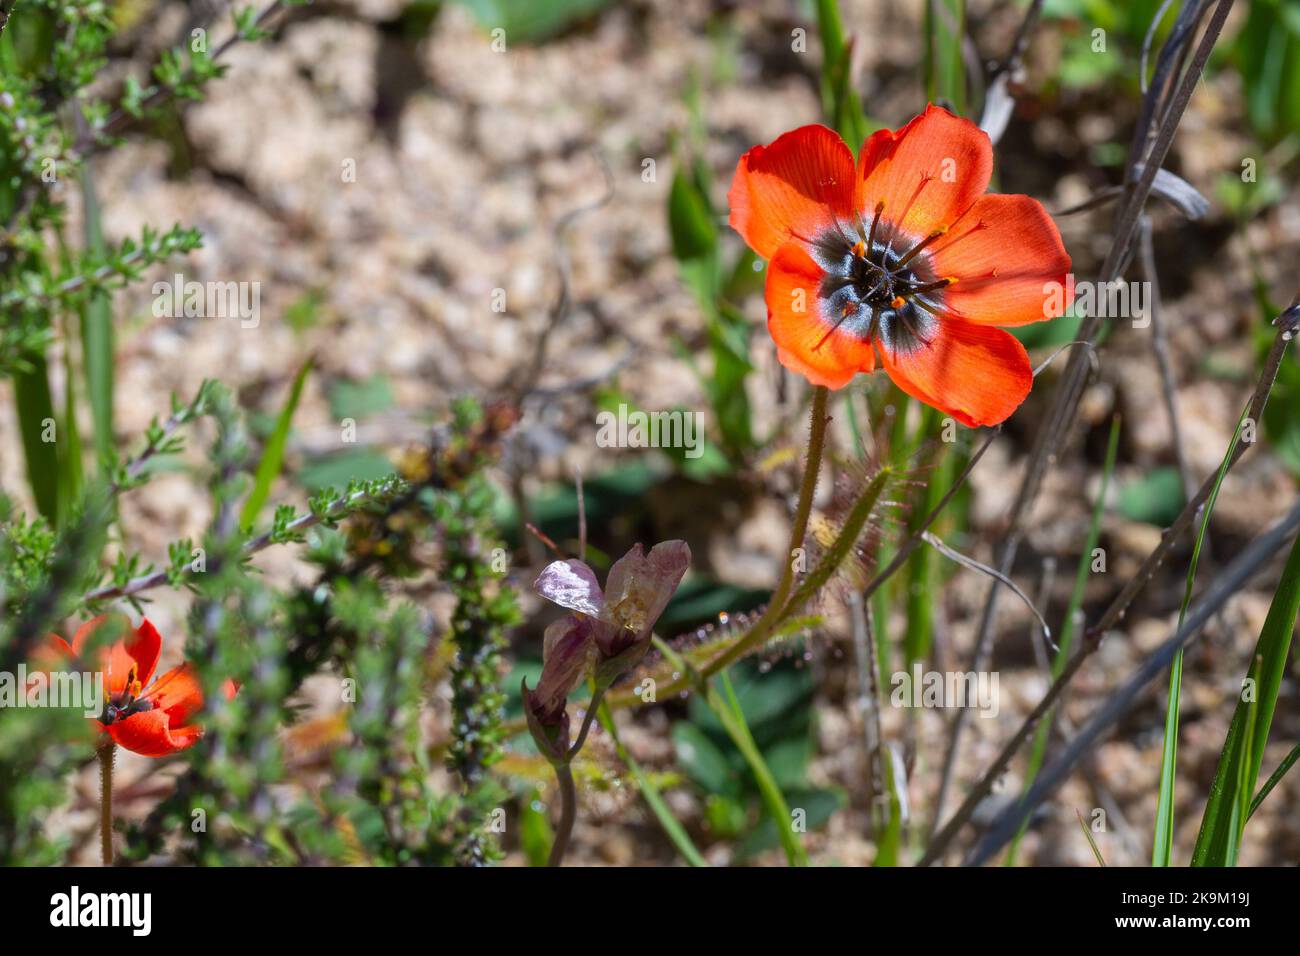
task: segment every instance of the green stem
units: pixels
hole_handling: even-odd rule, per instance
[[[560,866],[570,840],[576,816],[576,789],[570,765],[566,763],[559,763],[554,765],[559,788],[562,806],[561,818],[548,860],[548,867],[556,867]]]
[[[732,646],[704,669],[706,675],[716,674],[763,642],[782,618],[785,605],[793,586],[794,566],[793,553],[803,545],[824,450],[829,389],[824,386],[814,388],[810,425],[808,455],[783,570],[776,589],[765,612],[746,637]]]
[[[759,749],[748,727],[728,675],[724,671],[720,677],[726,696],[724,701],[713,686],[705,687],[705,702],[719,719],[730,738],[742,754],[752,772],[769,815],[773,822],[790,866],[808,866],[807,853],[793,827],[793,821],[786,800]]]
[[[101,857],[104,866],[111,866],[114,861],[112,830],[112,781],[113,767],[116,745],[110,741],[100,746],[98,753],[101,774]]]

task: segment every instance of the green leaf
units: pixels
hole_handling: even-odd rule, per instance
[[[59,527],[59,462],[56,444],[58,437],[45,356],[33,354],[24,358],[27,367],[14,373],[14,392],[25,455],[27,475],[38,510],[52,526]],[[52,436],[55,441],[45,441],[46,436]]]
[[[64,439],[56,444],[59,456],[59,513],[67,519],[80,502],[84,481],[83,448],[77,423],[75,382],[70,352],[64,349],[64,417],[61,425]]]
[[[764,805],[775,828],[790,866],[808,866],[807,854],[800,836],[806,829],[796,829],[795,821],[780,787],[776,781],[750,731],[726,670],[719,675],[718,681],[722,686],[725,698],[710,686],[705,695],[706,702],[722,722],[733,742],[741,752],[757,783]]]
[[[701,729],[691,722],[678,720],[673,724],[671,733],[677,762],[691,779],[706,793],[738,796],[741,792],[734,768],[723,753]]]
[[[927,0],[925,6],[924,29],[924,45],[927,98],[932,101],[945,101],[960,115],[966,111],[966,73],[963,46],[965,31],[965,0]]]
[[[1248,817],[1253,815],[1263,801],[1292,767],[1300,758],[1300,744],[1297,744],[1286,756],[1261,788],[1254,798],[1249,809]]]
[[[1153,470],[1141,478],[1131,481],[1120,489],[1117,504],[1119,512],[1130,520],[1166,527],[1176,519],[1185,504],[1181,480],[1177,468],[1164,467]]]
[[[534,788],[521,800],[520,815],[520,846],[530,866],[541,867],[546,865],[554,836],[546,812],[540,805],[539,792]]]
[[[383,478],[393,474],[395,470],[390,460],[380,452],[368,449],[359,449],[316,459],[301,469],[297,474],[298,481],[306,488],[314,492],[323,488],[344,486],[351,480],[365,481]]]
[[[97,460],[102,463],[113,455],[115,448],[113,405],[114,383],[114,335],[111,299],[106,292],[88,294],[80,308],[80,326],[83,370],[93,426],[93,444]],[[106,250],[101,228],[100,209],[90,165],[86,164],[82,173],[82,191],[85,220],[84,233],[86,252],[95,257],[102,257]]]
[[[1249,799],[1260,770],[1300,606],[1300,538],[1296,539],[1288,558],[1252,656],[1247,678],[1251,683],[1254,700],[1239,699],[1223,747],[1192,856],[1193,866],[1222,866],[1232,864],[1248,816],[1276,782],[1272,777],[1255,802],[1243,814],[1241,801]],[[1291,765],[1285,761],[1274,776],[1278,779]],[[1295,750],[1287,760],[1295,762]]]
[[[632,773],[642,794],[663,829],[678,850],[691,866],[704,867],[708,865],[691,840],[685,829],[675,817],[652,779],[632,757],[621,740],[607,704],[602,702],[598,717],[602,725],[613,739],[616,751]]]
[[[856,153],[872,127],[863,110],[861,99],[853,87],[850,68],[852,51],[844,31],[837,0],[817,0],[818,27],[822,45],[821,92],[823,111],[828,121]]]
[[[339,421],[345,418],[360,419],[386,410],[394,404],[394,397],[388,381],[382,374],[378,373],[365,380],[357,382],[341,380],[334,383],[329,390],[329,403],[332,417]]]
[[[301,367],[293,380],[289,395],[277,419],[275,427],[267,441],[255,475],[253,486],[241,512],[241,526],[249,530],[255,523],[259,513],[270,495],[272,484],[280,473],[293,416],[299,403],[306,378],[312,367],[312,360],[308,359]]]
[[[674,255],[681,263],[710,257],[716,252],[717,230],[708,201],[695,184],[682,170],[678,169],[674,174],[670,189],[668,207],[669,230]]]
[[[803,811],[805,817],[804,822],[808,831],[819,829],[827,824],[835,813],[848,802],[843,791],[822,788],[790,792],[786,795],[790,808]],[[770,818],[766,818],[740,843],[739,856],[743,859],[748,858],[777,846],[779,841],[777,827]]]
[[[1184,652],[1180,647],[1172,662],[1162,756],[1159,796],[1153,844],[1153,866],[1170,866],[1173,837],[1174,792],[1176,772],[1181,677]],[[1183,596],[1179,611],[1175,632],[1182,628],[1192,598],[1197,567],[1205,536],[1220,490],[1247,419],[1247,409],[1242,412],[1217,474],[1213,487],[1201,511],[1201,520],[1190,559]],[[1234,813],[1241,808],[1235,799],[1232,803]],[[1290,620],[1296,618],[1293,608]]]
[[[535,43],[555,37],[577,20],[595,14],[610,4],[610,0],[509,0],[455,0],[470,11],[485,30],[505,29],[507,42],[514,40],[526,43]]]

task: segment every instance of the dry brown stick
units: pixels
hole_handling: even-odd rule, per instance
[[[1114,230],[1114,239],[1101,271],[1101,283],[1113,282],[1122,272],[1129,258],[1137,232],[1138,217],[1150,193],[1156,174],[1165,160],[1179,122],[1233,4],[1233,0],[1218,0],[1218,5],[1198,45],[1194,57],[1174,91],[1151,148],[1143,157],[1130,152],[1125,191]],[[1039,432],[1012,508],[1008,531],[996,566],[1004,575],[1010,573],[1024,533],[1023,521],[1060,444],[1073,421],[1088,371],[1086,351],[1072,353],[1048,416],[1046,427]],[[932,820],[932,830],[942,818],[947,793],[950,788],[967,711],[959,708],[953,718]],[[975,673],[986,669],[991,649],[992,622],[1001,586],[995,581],[990,586],[978,627],[971,669]],[[1077,337],[1093,345],[1101,329],[1102,315],[1096,313],[1085,318]],[[1137,162],[1143,162],[1140,178],[1132,182],[1131,174]]]
[[[1144,215],[1140,222],[1140,248],[1139,260],[1144,279],[1149,287],[1149,313],[1152,335],[1152,347],[1160,377],[1162,396],[1169,423],[1172,448],[1180,480],[1180,491],[1184,500],[1193,482],[1182,440],[1178,414],[1174,376],[1171,363],[1168,337],[1164,319],[1158,277],[1155,264],[1150,218]]]
[[[1060,784],[1073,766],[1094,745],[1100,734],[1127,712],[1143,689],[1168,668],[1175,654],[1193,640],[1204,626],[1243,585],[1295,535],[1300,527],[1300,502],[1296,502],[1286,516],[1250,543],[1213,581],[1203,597],[1190,609],[1184,625],[1144,661],[1127,681],[1093,714],[1060,755],[1041,771],[1030,791],[1022,799],[999,814],[990,825],[987,833],[966,859],[967,865],[979,865],[999,850],[1029,812]]]
[[[600,163],[605,185],[603,193],[595,200],[581,205],[567,212],[556,222],[553,232],[554,253],[560,286],[556,301],[534,347],[532,358],[522,370],[514,370],[499,387],[520,402],[535,392],[544,368],[551,336],[568,316],[571,306],[571,270],[566,243],[567,231],[582,217],[601,208],[610,202],[615,194],[615,181],[607,160],[598,147],[593,147],[592,151]]]
[[[1218,477],[1217,470],[1205,480],[1197,493],[1162,536],[1161,540],[1094,625],[1088,627],[1081,647],[983,776],[972,788],[963,802],[944,827],[934,836],[918,865],[929,865],[941,857],[956,834],[969,819],[976,806],[992,789],[994,782],[1004,773],[1010,762],[1043,717],[1053,707],[1082,665],[1100,645],[1102,636],[1122,620],[1133,600],[1149,580],[1173,546],[1188,530],[1195,516],[1212,492]],[[1257,421],[1266,403],[1288,343],[1300,322],[1300,314],[1286,318],[1295,310],[1295,305],[1285,313],[1248,406],[1247,416]],[[1244,454],[1250,445],[1238,442],[1227,459],[1229,470]]]
[[[873,831],[880,829],[875,810],[879,798],[885,794],[884,777],[886,754],[881,721],[877,653],[874,634],[865,601],[857,592],[850,594],[846,602],[850,613],[853,648],[858,667],[859,689],[867,757],[867,773],[870,790],[872,812],[869,817]]]

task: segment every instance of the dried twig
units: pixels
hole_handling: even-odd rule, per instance
[[[1198,45],[1193,58],[1170,97],[1150,149],[1131,149],[1125,190],[1117,216],[1112,244],[1101,271],[1101,283],[1117,280],[1129,260],[1137,231],[1138,219],[1158,171],[1166,158],[1179,122],[1233,4],[1233,0],[1220,0]],[[1087,374],[1086,352],[1073,352],[1045,423],[1035,442],[1010,515],[1009,526],[996,566],[1004,575],[1010,572],[1024,534],[1023,521],[1059,446],[1074,419]],[[935,800],[932,828],[942,818],[967,715],[966,709],[958,709],[953,720],[938,791]],[[978,628],[970,671],[985,671],[991,650],[992,623],[1000,590],[996,582],[990,586]],[[1101,329],[1102,315],[1095,314],[1085,317],[1077,337],[1094,344]],[[1155,96],[1162,87],[1155,85],[1144,103],[1144,113],[1156,110]],[[1173,34],[1161,54],[1161,65],[1177,52],[1169,48],[1176,41]],[[1137,163],[1143,164],[1135,182],[1131,174]],[[1178,35],[1178,42],[1190,41],[1191,32]]]
[[[615,196],[615,182],[607,160],[599,148],[593,147],[592,151],[598,160],[604,177],[605,189],[601,196],[566,213],[556,222],[553,234],[553,243],[560,286],[556,302],[536,342],[531,360],[523,370],[512,370],[500,387],[521,402],[535,390],[544,368],[551,336],[567,318],[571,307],[571,268],[566,242],[566,233],[578,219],[605,206]]]
[[[989,859],[1013,834],[1027,814],[1059,785],[1073,766],[1094,744],[1102,732],[1126,714],[1144,688],[1167,669],[1178,651],[1193,640],[1207,621],[1268,561],[1300,530],[1300,502],[1283,519],[1249,545],[1215,580],[1204,596],[1190,611],[1182,627],[1153,653],[1092,717],[1081,731],[1073,737],[1064,751],[1041,772],[1025,797],[995,817],[987,833],[965,861],[969,865],[978,865]],[[1082,650],[1075,660],[1081,660],[1089,652]]]
[[[1198,492],[1163,535],[1160,542],[1098,620],[1087,630],[1081,647],[980,780],[974,785],[961,805],[941,831],[934,836],[919,864],[928,865],[940,858],[955,835],[969,819],[976,806],[988,793],[1045,714],[1050,711],[1082,665],[1100,645],[1102,637],[1122,620],[1131,602],[1146,584],[1175,543],[1186,533],[1200,508],[1212,493],[1218,477],[1217,471],[1207,477]],[[1288,342],[1300,324],[1300,315],[1293,306],[1283,315],[1280,327],[1248,406],[1246,415],[1258,421],[1275,379]],[[1229,470],[1251,445],[1239,442],[1233,449],[1228,460]]]
[[[1174,377],[1170,357],[1168,337],[1164,321],[1158,277],[1155,266],[1150,218],[1143,215],[1140,225],[1140,248],[1139,261],[1143,275],[1149,289],[1149,315],[1152,333],[1152,347],[1160,377],[1162,395],[1170,427],[1171,443],[1180,479],[1180,494],[1185,498],[1192,483],[1191,474],[1184,449],[1178,415]]]

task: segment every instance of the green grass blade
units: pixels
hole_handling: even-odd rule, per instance
[[[278,417],[273,431],[268,439],[255,475],[254,484],[241,512],[241,525],[246,529],[251,528],[270,494],[272,485],[280,472],[293,416],[299,403],[306,378],[312,367],[312,360],[308,359],[301,367],[294,378],[289,395]]]
[[[59,512],[66,520],[81,499],[84,482],[83,448],[77,423],[75,381],[70,352],[64,349],[64,412],[62,440],[56,443],[59,460]]]
[[[1170,683],[1162,758],[1159,797],[1153,844],[1152,866],[1169,866],[1171,857],[1174,825],[1174,787],[1176,773],[1180,694],[1183,652],[1180,648],[1171,666]],[[1191,601],[1199,559],[1208,525],[1223,481],[1229,467],[1247,417],[1244,410],[1223,459],[1210,494],[1202,510],[1202,515],[1191,556],[1175,632],[1182,627]]]
[[[93,428],[93,445],[97,459],[102,462],[112,455],[115,447],[113,422],[114,364],[114,332],[112,323],[111,298],[106,294],[88,296],[81,307],[80,322],[83,372]],[[85,211],[84,239],[87,252],[100,256],[104,250],[100,210],[89,163],[82,173],[83,207]]]
[[[27,475],[38,511],[55,527],[59,525],[59,463],[56,443],[58,437],[46,361],[43,355],[32,354],[25,357],[27,368],[14,373],[14,393],[24,450]]]
[[[1239,699],[1223,747],[1192,857],[1193,866],[1228,866],[1234,858],[1246,820],[1294,761],[1300,748],[1292,751],[1251,804],[1246,803],[1259,773],[1300,606],[1300,538],[1296,538],[1257,642],[1247,676],[1253,700]]]
[[[1099,488],[1084,546],[1077,565],[1074,583],[1050,672],[1053,679],[1058,677],[1069,659],[1078,613],[1081,606],[1092,564],[1094,551],[1100,538],[1100,531],[1108,490],[1116,464],[1121,424],[1118,414],[1112,420]],[[1055,715],[1054,709],[1044,717],[1036,732],[1026,771],[1023,792],[1027,793],[1043,763]],[[1027,819],[1011,842],[1004,863],[1009,866],[1015,865],[1019,844],[1028,826]]]
[[[1159,799],[1154,833],[1152,866],[1169,866],[1171,861],[1174,823],[1173,812],[1174,790],[1176,773],[1181,681],[1183,660],[1183,651],[1180,647],[1171,665],[1166,716],[1162,747],[1161,770],[1159,786]]]
[[[1253,799],[1248,812],[1248,818],[1252,816],[1265,799],[1300,757],[1300,744],[1297,744],[1286,756]]]
[[[853,87],[851,72],[851,48],[844,31],[837,0],[817,0],[818,26],[822,44],[823,58],[821,76],[821,90],[824,114],[829,122],[856,153],[864,141],[871,125],[867,119],[859,96]]]
[[[693,843],[689,835],[675,817],[656,786],[645,771],[631,756],[619,737],[607,703],[602,701],[598,718],[614,742],[616,753],[629,769],[637,783],[643,796],[660,825],[678,851],[692,867],[707,867],[708,863]]]
[[[704,700],[717,716],[733,742],[741,752],[755,777],[764,805],[775,826],[790,866],[808,866],[807,855],[799,836],[793,829],[792,818],[787,802],[751,734],[725,669],[719,677],[726,695],[726,701],[719,698],[716,690],[711,686]]]
[[[924,24],[925,68],[927,98],[932,101],[945,100],[959,114],[964,114],[966,109],[966,74],[963,47],[965,24],[965,0],[926,0]]]

